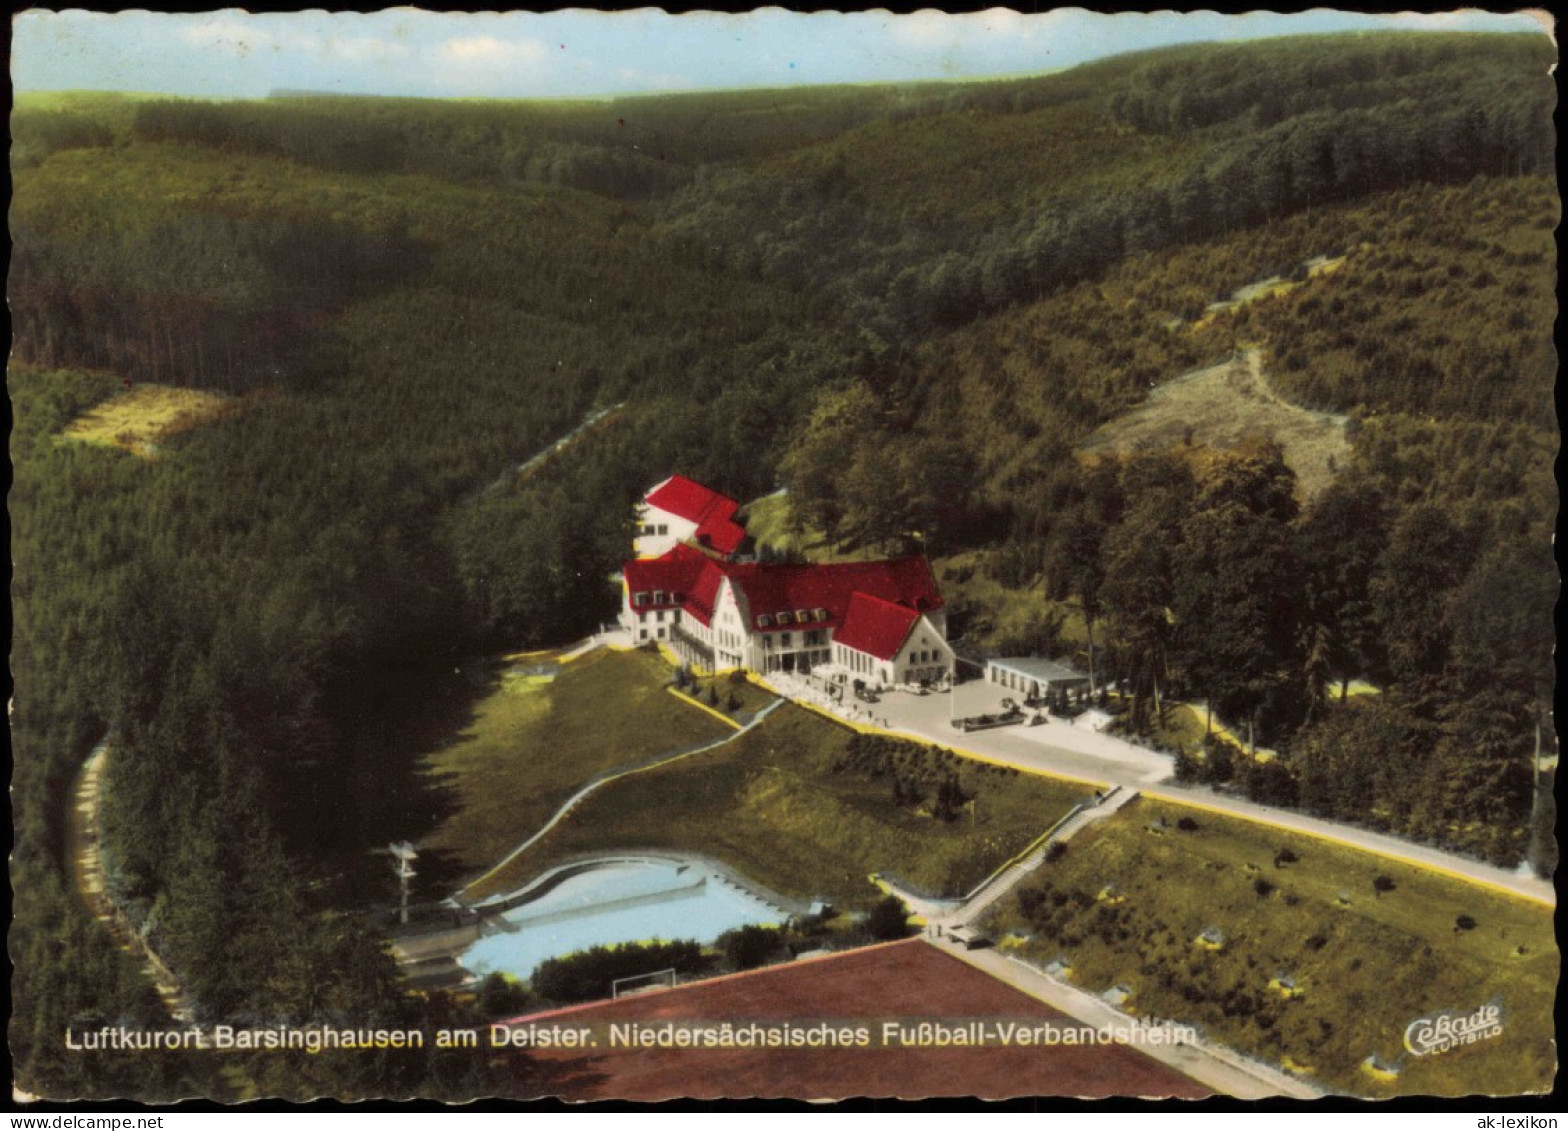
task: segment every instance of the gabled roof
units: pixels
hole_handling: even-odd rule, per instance
[[[683,545],[677,545],[664,555],[655,559],[634,559],[624,563],[623,572],[629,600],[632,594],[659,592],[662,596],[659,602],[645,602],[644,607],[668,607],[677,604],[676,595],[686,596],[694,589],[701,572],[708,559],[696,549]]]
[[[702,570],[698,575],[685,604],[686,611],[698,619],[705,626],[711,625],[714,610],[724,578],[724,570],[721,564],[704,556]]]
[[[834,642],[883,660],[891,660],[896,656],[922,614],[913,608],[858,592],[852,596],[843,625],[835,634]]]
[[[856,593],[862,593],[924,612],[942,607],[942,600],[925,559],[914,557],[871,562],[808,564],[728,564],[723,567],[736,586],[752,631],[791,627],[774,623],[765,627],[757,623],[760,616],[776,617],[779,612],[815,611],[822,608],[828,616],[820,621],[814,615],[807,626],[840,628]]]
[[[662,482],[647,493],[644,501],[650,506],[696,524],[695,541],[726,555],[733,553],[745,538],[745,529],[732,518],[740,506],[736,501],[682,476],[676,475]]]

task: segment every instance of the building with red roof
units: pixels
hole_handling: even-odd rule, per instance
[[[711,671],[745,668],[759,672],[815,673],[839,687],[852,683],[880,686],[939,681],[950,677],[954,655],[947,643],[944,603],[924,557],[841,563],[768,563],[734,559],[745,533],[734,519],[734,501],[682,477],[672,477],[648,492],[639,515],[634,559],[624,565],[625,599],[620,622],[637,643],[661,642],[692,667]]]
[[[640,558],[660,558],[679,543],[690,543],[706,551],[728,558],[738,550],[746,535],[745,529],[734,517],[740,506],[736,501],[678,474],[665,480],[647,493],[639,507],[633,553]]]

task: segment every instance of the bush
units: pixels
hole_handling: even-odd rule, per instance
[[[888,941],[907,937],[909,932],[907,924],[908,911],[903,902],[896,897],[888,895],[874,907],[868,919],[867,926],[873,938],[879,941]]]
[[[497,971],[485,977],[481,984],[479,995],[480,1008],[487,1017],[495,1018],[518,1014],[527,1006],[529,995],[525,989]]]
[[[1184,816],[1177,821],[1177,828],[1182,831],[1197,831],[1199,827],[1198,823],[1192,818]]]
[[[566,1002],[589,1000],[609,996],[613,982],[617,979],[672,968],[683,974],[701,972],[708,964],[695,940],[625,944],[612,947],[595,946],[586,951],[547,960],[536,967],[530,980],[535,993],[551,1001]]]
[[[1379,874],[1372,882],[1375,894],[1379,897],[1383,894],[1395,890],[1396,885],[1393,879],[1385,874]]]
[[[738,970],[750,969],[761,965],[781,947],[783,934],[779,929],[748,924],[738,929],[729,931],[719,936],[717,944],[730,966]]]
[[[1266,898],[1272,894],[1276,886],[1265,878],[1259,877],[1254,881],[1253,888],[1259,898]]]
[[[1471,916],[1467,914],[1460,914],[1455,921],[1455,933],[1474,930],[1478,925],[1476,920]]]
[[[1274,858],[1274,867],[1279,868],[1299,861],[1299,856],[1292,850],[1288,847],[1282,847],[1277,853]]]

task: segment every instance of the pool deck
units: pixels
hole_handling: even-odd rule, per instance
[[[403,934],[391,940],[392,954],[405,969],[448,957],[458,963],[451,980],[466,980],[470,975],[460,965],[461,955],[480,939],[495,933],[516,930],[515,925],[502,925],[504,913],[545,897],[563,881],[599,868],[621,864],[643,864],[693,867],[756,900],[778,910],[782,919],[806,914],[810,905],[766,888],[710,856],[637,848],[611,853],[587,854],[558,863],[515,891],[472,906],[449,903],[455,921],[434,930]],[[591,913],[591,905],[580,910]]]

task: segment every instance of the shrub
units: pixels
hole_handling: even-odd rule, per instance
[[[874,907],[867,921],[867,926],[872,936],[879,941],[887,941],[906,937],[909,932],[907,923],[908,911],[903,902],[896,897],[888,895]]]
[[[1196,831],[1199,827],[1198,823],[1191,817],[1184,816],[1177,821],[1177,828],[1182,831]]]
[[[1375,894],[1379,897],[1383,894],[1395,890],[1396,885],[1393,879],[1385,874],[1379,874],[1372,882]]]
[[[1471,916],[1467,914],[1460,914],[1455,921],[1455,933],[1474,930],[1478,925],[1476,920]]]
[[[738,970],[750,969],[762,965],[782,944],[782,933],[779,929],[747,924],[737,929],[725,932],[717,940],[718,947],[724,954],[730,966]]]
[[[615,979],[671,968],[680,973],[693,973],[703,970],[707,964],[696,941],[682,941],[625,944],[612,947],[595,946],[586,951],[546,960],[534,970],[531,980],[534,991],[544,998],[558,1002],[582,1001],[608,996]]]
[[[527,991],[497,971],[485,977],[481,984],[479,995],[480,1008],[487,1017],[494,1018],[517,1014],[526,1007],[529,997]]]
[[[1276,886],[1265,878],[1259,877],[1253,882],[1253,889],[1259,898],[1266,898],[1272,894]]]
[[[1282,847],[1276,854],[1274,858],[1274,864],[1277,869],[1299,861],[1299,856],[1292,850],[1288,847]]]

